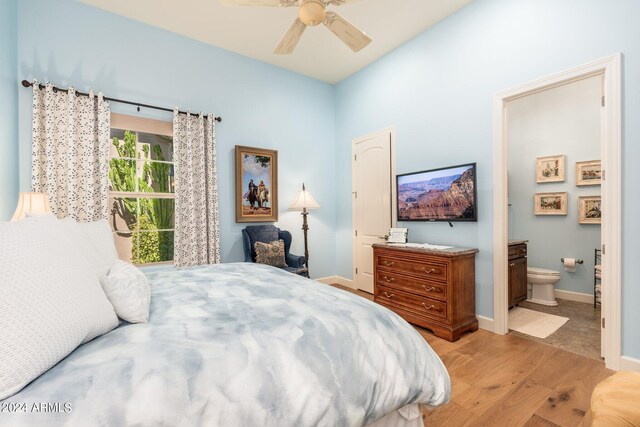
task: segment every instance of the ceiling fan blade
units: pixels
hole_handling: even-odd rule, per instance
[[[325,4],[329,5],[340,6],[349,3],[353,3],[361,0],[324,0]]]
[[[285,34],[274,51],[275,54],[286,55],[291,54],[294,50],[306,28],[306,26],[298,17],[290,27]]]
[[[324,24],[330,30],[348,46],[355,52],[358,52],[368,45],[372,40],[366,33],[355,26],[338,14],[334,12],[327,12]]]
[[[281,7],[298,6],[298,0],[219,0],[220,4],[239,6],[244,6],[267,7]]]

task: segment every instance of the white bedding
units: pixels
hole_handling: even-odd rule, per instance
[[[146,273],[152,288],[150,323],[122,326],[82,346],[15,396],[0,402],[0,406],[26,407],[26,412],[0,413],[0,425],[133,426],[358,426],[371,423],[408,405],[419,403],[435,406],[449,401],[450,381],[444,365],[415,329],[390,310],[359,297],[272,267],[246,263],[238,263],[179,270],[151,270]],[[33,413],[29,406],[39,402],[58,404],[58,411]]]

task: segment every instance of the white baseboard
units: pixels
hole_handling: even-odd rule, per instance
[[[626,356],[621,356],[620,360],[619,369],[621,371],[635,371],[640,372],[640,359],[638,359]]]
[[[336,284],[347,287],[351,289],[356,289],[354,284],[352,280],[339,276],[331,276],[327,277],[315,279],[316,281],[327,284]]]
[[[475,315],[478,320],[478,324],[479,328],[493,332],[494,332],[494,319],[479,315]]]
[[[593,294],[588,294],[569,291],[555,289],[554,294],[555,298],[558,298],[578,302],[588,303],[593,304]]]

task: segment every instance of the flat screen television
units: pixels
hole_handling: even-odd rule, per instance
[[[460,221],[477,221],[476,163],[467,164],[423,171],[400,175],[396,176],[397,194],[397,221],[443,221],[447,222]]]

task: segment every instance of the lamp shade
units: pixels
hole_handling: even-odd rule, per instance
[[[52,212],[50,205],[48,194],[44,193],[24,192],[19,193],[19,200],[14,214],[11,219],[11,221],[18,221],[24,218],[27,214],[32,215],[40,215]]]
[[[300,210],[307,209],[307,210],[320,208],[320,206],[311,195],[305,188],[303,183],[302,190],[298,191],[296,198],[292,205],[291,204],[290,210]]]

